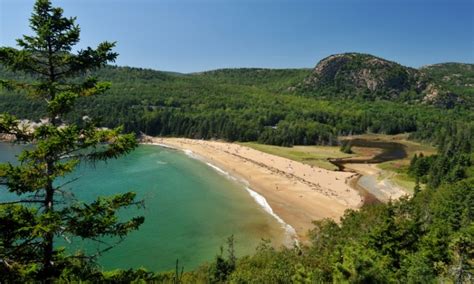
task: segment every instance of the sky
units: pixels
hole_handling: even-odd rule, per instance
[[[104,40],[117,42],[116,51],[120,54],[115,64],[122,66],[129,66],[187,73],[222,68],[255,67],[278,68],[311,68],[321,59],[332,54],[347,52],[368,53],[414,67],[443,62],[455,62],[474,63],[474,0],[272,0],[71,0],[53,0],[53,5],[62,7],[66,16],[76,16],[81,29],[81,41],[77,48],[93,47]],[[24,34],[31,35],[28,20],[32,12],[33,0],[0,0],[0,46],[16,46],[15,39]]]

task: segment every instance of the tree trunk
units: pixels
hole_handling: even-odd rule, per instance
[[[54,274],[53,256],[54,248],[54,231],[48,231],[45,235],[44,239],[43,264],[44,278],[47,283],[51,281]],[[44,203],[45,209],[45,213],[50,213],[54,211],[53,205],[54,201],[54,192],[53,181],[50,177],[53,175],[52,169],[55,161],[52,161],[52,157],[48,156],[50,157],[46,157],[46,174],[49,179],[45,188],[46,193]],[[53,85],[55,81],[55,74],[53,60],[53,54],[51,42],[51,38],[48,38],[48,57],[49,73],[50,87],[49,91],[50,99],[54,101],[55,93]],[[53,115],[49,115],[50,122],[53,126],[57,126],[58,123],[54,114]]]
[[[54,249],[53,245],[54,241],[54,232],[48,231],[44,237],[44,241],[43,246],[44,244],[43,257],[43,266],[44,278],[47,283],[52,279],[53,273],[53,253]],[[46,193],[44,203],[45,209],[45,213],[53,212],[54,192],[53,181],[49,180],[45,189]],[[51,169],[53,164],[50,160],[47,163],[47,175],[50,176],[51,174]]]

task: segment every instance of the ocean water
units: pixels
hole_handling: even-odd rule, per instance
[[[143,267],[156,271],[173,270],[177,258],[187,271],[207,261],[211,261],[220,250],[220,246],[225,246],[227,237],[234,235],[237,255],[240,256],[253,253],[262,239],[269,239],[279,246],[287,236],[287,228],[264,207],[265,202],[242,184],[234,180],[222,172],[180,151],[167,149],[151,145],[141,145],[132,153],[119,159],[97,164],[93,167],[89,165],[81,165],[72,176],[81,178],[68,186],[78,200],[91,201],[97,197],[130,191],[136,192],[139,199],[144,199],[145,209],[130,208],[120,213],[123,218],[139,215],[145,216],[145,222],[138,231],[133,232],[122,242],[99,258],[99,263],[106,269]],[[0,162],[14,161],[17,154],[21,151],[21,147],[0,142]],[[71,239],[67,246],[81,249],[91,252],[97,249],[97,244]],[[0,200],[12,199],[11,195],[0,189]],[[60,239],[59,243],[67,244]]]

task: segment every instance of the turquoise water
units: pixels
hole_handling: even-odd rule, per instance
[[[137,193],[139,199],[144,199],[146,208],[142,209],[129,209],[122,214],[129,217],[138,214],[145,216],[145,222],[139,230],[130,234],[127,239],[99,258],[99,262],[105,269],[143,267],[157,271],[174,269],[176,259],[188,270],[213,259],[230,235],[235,237],[237,255],[251,254],[263,238],[279,243],[283,242],[284,230],[279,223],[256,203],[242,185],[229,179],[202,162],[191,158],[182,152],[144,144],[127,156],[91,167],[82,165],[73,175],[81,177],[77,182],[71,184],[70,189],[78,199],[90,201],[101,195],[109,195],[120,192],[133,191]],[[0,142],[0,161],[12,161],[21,148]],[[91,250],[97,246],[86,243],[85,250]],[[11,197],[0,191],[0,200]],[[83,242],[72,240],[74,246],[83,246]]]

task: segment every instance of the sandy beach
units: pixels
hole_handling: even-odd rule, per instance
[[[350,187],[350,180],[358,176],[353,173],[331,171],[261,152],[238,144],[214,141],[209,141],[180,138],[148,138],[147,143],[164,145],[183,150],[190,151],[199,158],[223,169],[244,182],[253,190],[264,197],[277,215],[286,223],[294,228],[299,239],[305,242],[308,230],[312,228],[312,221],[324,218],[331,218],[337,221],[343,214],[345,210],[350,208],[355,209],[361,206],[363,200],[356,190]]]

